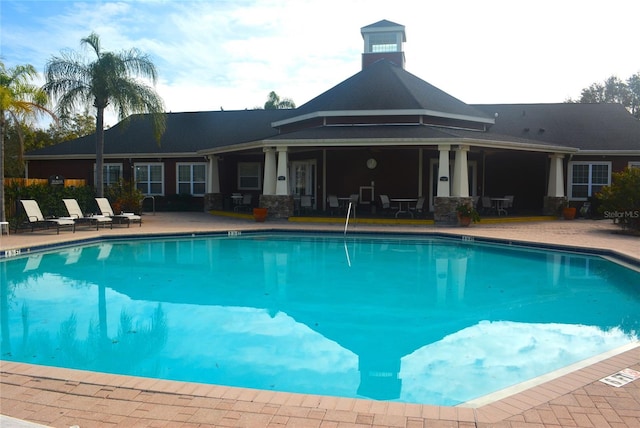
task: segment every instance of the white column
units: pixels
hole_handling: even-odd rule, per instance
[[[468,172],[467,152],[469,151],[469,146],[459,146],[455,151],[455,156],[454,173],[452,191],[452,196],[461,197],[469,197]]]
[[[436,275],[436,302],[438,305],[442,305],[446,303],[448,291],[449,265],[449,258],[444,258],[436,257],[435,261]]]
[[[456,273],[452,277],[452,290],[455,294],[455,298],[456,302],[463,302],[465,295],[466,284],[467,276],[467,267],[468,257],[459,257],[453,259],[450,261],[451,267],[451,271]]]
[[[439,157],[437,193],[438,197],[450,197],[449,166],[449,155],[450,145],[438,145]]]
[[[219,159],[218,156],[213,156],[209,156],[209,173],[208,186],[207,193],[220,193],[219,167],[218,162]]]
[[[558,154],[553,154],[549,156],[550,158],[550,164],[548,185],[547,196],[552,197],[565,197],[564,189],[563,162],[564,155]]]
[[[263,195],[274,195],[276,192],[276,163],[275,150],[272,148],[264,148],[263,150],[265,154],[265,165],[263,183]]]
[[[277,171],[276,191],[276,195],[289,195],[288,176],[288,158],[287,147],[277,147],[278,156]]]

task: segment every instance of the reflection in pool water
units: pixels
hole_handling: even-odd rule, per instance
[[[2,261],[2,359],[99,371],[274,390],[445,405],[458,404],[637,340],[640,321],[639,273],[598,257],[570,253],[522,249],[437,239],[349,236],[242,235],[235,237],[152,240],[105,243]]]

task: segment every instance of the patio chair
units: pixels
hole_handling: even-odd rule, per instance
[[[490,214],[494,212],[494,207],[493,205],[490,197],[483,196],[481,199],[482,207],[482,213],[486,215],[486,214]]]
[[[410,212],[415,212],[415,215],[423,215],[424,213],[424,206],[426,199],[424,196],[420,196],[416,202],[415,206],[411,207],[409,207]]]
[[[115,215],[111,206],[107,198],[95,198],[99,209],[102,215],[107,216],[120,223],[126,223],[129,228],[132,222],[138,222],[141,227],[142,221],[141,216],[137,215],[133,213],[124,213],[117,215]]]
[[[382,211],[386,213],[389,213],[393,211],[397,211],[399,207],[395,206],[391,206],[390,200],[387,194],[380,194],[379,196],[380,198]]]
[[[507,211],[513,208],[514,195],[505,195],[505,199],[508,199],[502,204],[502,208],[506,211]]]
[[[248,193],[247,193],[242,196],[242,200],[237,204],[236,205],[235,204],[234,211],[239,212],[237,211],[243,210],[250,211],[252,206],[252,194]]]
[[[102,215],[98,215],[84,216],[80,207],[76,199],[62,199],[66,207],[70,217],[79,223],[85,223],[91,225],[96,224],[96,230],[98,230],[101,223],[105,228],[108,223],[113,229],[113,218]]]
[[[309,195],[301,195],[300,200],[300,209],[301,213],[307,213],[311,211],[313,206],[312,199],[313,198]]]
[[[339,201],[336,195],[328,195],[328,204],[329,210],[331,215],[335,215],[337,211],[338,215],[340,212],[340,206]]]
[[[70,218],[45,218],[42,213],[36,200],[20,200],[27,217],[27,225],[30,226],[32,233],[36,227],[42,227],[48,229],[51,227],[55,227],[58,235],[61,227],[71,227],[73,232],[75,232],[75,221]]]

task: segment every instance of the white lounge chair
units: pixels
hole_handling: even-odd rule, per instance
[[[132,222],[138,222],[141,227],[142,221],[142,217],[133,213],[123,213],[118,215],[114,214],[113,210],[109,202],[106,198],[95,198],[99,209],[102,215],[110,217],[120,223],[127,223],[128,228]]]
[[[34,231],[36,227],[43,227],[47,229],[51,227],[55,227],[58,235],[61,227],[71,227],[74,233],[75,231],[75,221],[70,218],[45,218],[42,213],[36,200],[20,200],[21,203],[24,209],[31,231]]]
[[[62,199],[65,205],[69,214],[70,218],[74,219],[77,222],[87,223],[91,225],[96,224],[96,230],[98,230],[101,223],[105,228],[108,223],[113,229],[113,222],[112,218],[104,215],[98,215],[84,216],[80,207],[76,199]]]

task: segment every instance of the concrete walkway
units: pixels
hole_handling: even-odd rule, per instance
[[[111,375],[0,361],[0,413],[19,420],[0,418],[0,426],[27,426],[25,421],[56,427],[254,427],[503,427],[507,428],[576,427],[640,427],[640,379],[618,388],[604,384],[598,380],[628,367],[640,371],[640,342],[618,351],[592,359],[500,394],[483,404],[472,407],[444,407],[284,393]],[[620,235],[610,221],[575,220],[525,223],[477,224],[467,228],[445,228],[416,224],[372,225],[358,224],[349,226],[349,230],[360,232],[387,232],[438,233],[542,244],[563,245],[575,248],[597,248],[621,255],[632,261],[640,261],[640,238]],[[100,230],[79,227],[75,234],[64,230],[57,236],[55,230],[5,235],[0,238],[0,253],[28,252],[32,248],[105,236],[120,236],[174,233],[185,234],[215,231],[269,229],[343,231],[344,224],[271,221],[256,223],[251,220],[214,216],[204,213],[159,213],[143,216],[144,225]]]

